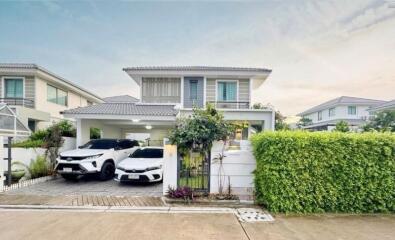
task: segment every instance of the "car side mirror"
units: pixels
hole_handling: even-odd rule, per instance
[[[82,146],[78,146],[78,149],[82,149],[84,147]]]
[[[123,149],[120,147],[116,147],[113,149],[117,151]]]

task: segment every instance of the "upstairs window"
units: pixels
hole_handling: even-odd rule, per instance
[[[220,101],[237,101],[237,82],[235,81],[219,81],[217,85],[217,100]]]
[[[197,95],[198,87],[198,81],[196,80],[190,80],[190,100],[194,102],[198,99],[197,98],[198,94]]]
[[[318,121],[322,120],[322,111],[318,111]]]
[[[335,116],[336,115],[335,108],[330,108],[329,111],[329,117]]]
[[[23,98],[23,79],[19,78],[5,78],[4,81],[4,94],[5,98]]]
[[[348,115],[356,115],[356,106],[348,106]]]
[[[50,102],[64,106],[67,106],[67,96],[68,98],[67,92],[50,85],[47,85],[47,101]]]

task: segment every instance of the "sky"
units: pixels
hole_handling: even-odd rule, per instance
[[[35,63],[103,97],[124,94],[140,97],[138,87],[121,68],[135,66],[165,66],[192,65],[254,67],[272,68],[272,73],[264,84],[254,92],[256,102],[269,103],[286,115],[294,115],[313,106],[342,95],[386,100],[395,99],[395,4],[380,0],[331,0],[309,1],[300,0],[266,1],[256,1],[219,2],[203,1],[166,2],[96,1],[0,1],[0,62]]]

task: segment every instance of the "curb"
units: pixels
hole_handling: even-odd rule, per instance
[[[227,208],[197,207],[133,207],[111,206],[69,206],[47,205],[0,205],[0,211],[14,210],[18,211],[29,210],[37,211],[41,210],[48,211],[69,211],[92,212],[117,212],[152,213],[205,213],[209,214],[220,213],[236,213],[236,209],[231,208]]]

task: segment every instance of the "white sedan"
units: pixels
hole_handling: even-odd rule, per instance
[[[127,158],[121,161],[116,167],[115,176],[114,180],[121,182],[157,182],[162,181],[163,177],[163,148],[159,147],[141,147],[135,151]]]

